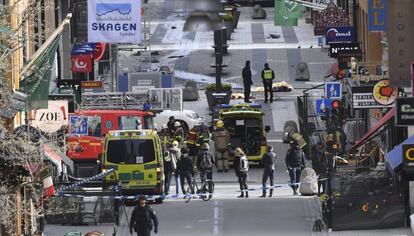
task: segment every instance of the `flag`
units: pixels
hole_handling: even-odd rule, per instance
[[[48,107],[48,103],[49,87],[53,65],[55,60],[55,54],[59,45],[60,37],[59,35],[55,40],[45,51],[42,56],[38,57],[29,71],[30,74],[20,81],[20,86],[22,91],[28,94],[27,101],[27,111],[35,109],[42,109]]]
[[[44,198],[48,198],[54,196],[55,194],[55,189],[53,183],[52,177],[50,176],[49,176],[44,179],[43,180],[43,196]]]
[[[298,22],[298,18],[301,16],[302,10],[302,4],[293,1],[285,0],[275,0],[275,8],[274,25],[279,26],[297,26]]]

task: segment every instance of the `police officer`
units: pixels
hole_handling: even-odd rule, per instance
[[[273,192],[273,188],[272,187],[274,184],[274,175],[276,159],[276,155],[273,151],[273,147],[272,146],[268,146],[267,148],[267,152],[263,155],[262,159],[263,167],[264,165],[264,170],[262,178],[262,184],[263,188],[261,197],[266,197],[266,183],[268,178],[270,179],[270,183],[271,187],[269,195],[269,197],[272,197]]]
[[[272,104],[273,100],[273,92],[272,87],[273,81],[275,77],[274,72],[271,68],[270,70],[268,63],[265,63],[264,65],[264,69],[262,70],[261,75],[264,87],[265,103],[269,102],[268,101],[268,93],[270,93],[270,101]]]
[[[147,200],[145,195],[140,195],[138,199],[138,204],[134,209],[131,216],[130,227],[130,233],[133,234],[133,229],[137,234],[137,236],[150,236],[152,228],[154,227],[154,233],[158,233],[158,220],[156,215],[154,211],[150,206],[146,205],[146,200]]]
[[[228,132],[224,127],[224,125],[223,121],[219,120],[216,123],[216,129],[213,131],[211,139],[214,141],[215,147],[215,154],[217,162],[217,166],[218,172],[222,172],[223,170],[227,173],[229,168],[229,164],[228,160],[229,158],[228,151],[228,145],[230,141],[230,136]]]
[[[290,184],[294,195],[297,195],[298,183],[300,182],[300,178],[301,172],[304,169],[305,165],[305,156],[302,150],[299,145],[300,144],[296,141],[292,143],[290,148],[287,152],[285,161],[289,173],[290,179]]]

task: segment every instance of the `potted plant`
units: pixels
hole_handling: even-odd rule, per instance
[[[231,33],[234,32],[233,18],[233,14],[232,16],[231,12],[228,12],[222,17],[223,21],[223,25],[226,29],[227,39],[229,40],[231,37]]]
[[[217,87],[215,83],[214,84],[210,84],[206,86],[206,90],[205,92],[210,110],[212,109],[214,104],[213,97],[213,93],[225,93],[227,94],[226,98],[223,102],[223,104],[229,104],[232,92],[232,88],[231,84],[223,83],[222,82],[221,89],[217,91]]]

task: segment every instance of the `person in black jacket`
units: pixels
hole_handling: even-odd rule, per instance
[[[134,209],[131,216],[130,225],[130,233],[133,234],[133,229],[137,234],[137,236],[150,236],[153,225],[154,227],[154,233],[158,234],[158,220],[154,210],[150,207],[151,206],[146,205],[146,196],[142,195],[138,198],[139,203]]]
[[[192,177],[194,173],[193,167],[193,163],[192,158],[188,155],[189,151],[188,148],[184,147],[182,148],[181,149],[181,157],[177,164],[178,172],[180,176],[181,186],[183,194],[187,194],[185,190],[185,186],[184,185],[186,179],[188,184],[191,188],[191,193],[194,193],[194,188],[193,190],[191,185],[192,181]]]
[[[272,197],[273,191],[274,179],[274,175],[276,159],[276,155],[273,151],[273,147],[272,146],[268,146],[267,148],[267,152],[263,155],[262,159],[263,167],[264,165],[264,170],[262,180],[262,184],[263,188],[261,197],[266,197],[266,183],[268,178],[270,179],[270,183],[271,187],[269,195],[269,197]]]
[[[293,189],[293,194],[297,196],[298,183],[300,182],[300,178],[301,172],[304,169],[305,165],[305,156],[302,150],[297,142],[293,142],[290,149],[287,152],[285,161],[289,173],[290,179],[291,188]]]
[[[248,59],[245,64],[245,66],[242,71],[242,75],[244,87],[244,101],[247,103],[251,103],[249,100],[250,95],[251,91],[251,85],[253,84],[252,79],[250,64],[250,62]]]
[[[209,151],[209,144],[207,143],[203,143],[202,148],[202,149],[198,154],[196,164],[197,169],[201,172],[200,173],[202,183],[206,182],[205,176],[208,179],[212,180],[212,172],[213,166],[215,163],[214,155]]]
[[[233,166],[234,164],[235,173],[238,178],[238,180],[240,187],[241,194],[237,197],[240,198],[248,198],[249,196],[248,192],[247,177],[247,171],[243,171],[241,165],[241,160],[242,158],[246,158],[246,156],[240,147],[235,149],[234,163]]]

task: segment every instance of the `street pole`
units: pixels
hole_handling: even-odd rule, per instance
[[[221,84],[222,69],[223,57],[223,29],[220,29],[219,32],[219,36],[218,45],[215,45],[216,49],[218,49],[216,53],[215,54],[215,67],[216,85],[216,91],[220,91],[222,87]]]

